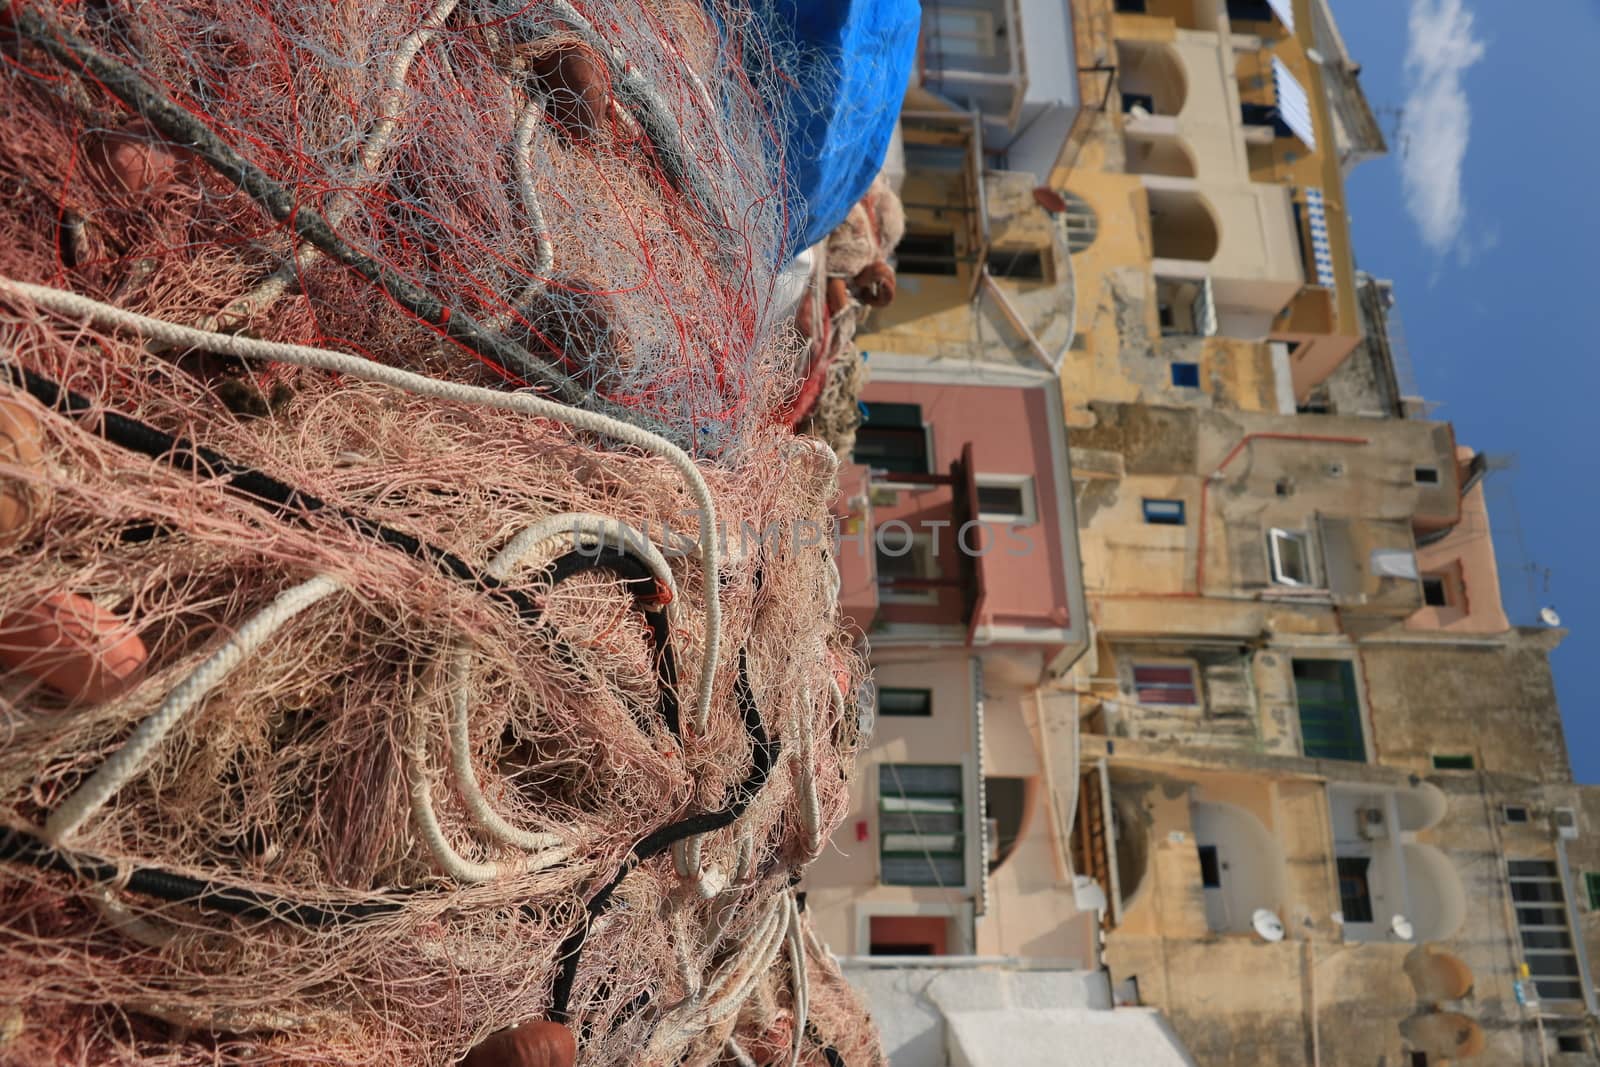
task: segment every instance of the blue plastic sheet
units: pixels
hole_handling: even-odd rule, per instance
[[[785,165],[791,196],[788,253],[793,254],[825,237],[863,196],[883,164],[915,60],[921,13],[916,0],[756,0],[758,9],[767,5],[777,41],[788,35],[790,48],[778,50],[781,81],[791,96],[785,104]]]

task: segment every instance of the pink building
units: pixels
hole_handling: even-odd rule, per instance
[[[870,643],[878,693],[876,721],[843,831],[809,873],[805,887],[821,934],[843,956],[952,955],[1014,956],[1091,969],[1096,961],[1096,915],[1079,907],[1058,815],[1071,811],[1078,775],[1075,701],[1052,684],[1083,653],[1087,633],[1060,385],[1053,375],[1014,366],[875,355],[853,464],[840,474],[842,607]]]

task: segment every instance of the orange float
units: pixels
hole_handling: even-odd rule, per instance
[[[136,682],[149,655],[143,642],[131,625],[119,616],[101,608],[87,598],[67,592],[57,592],[32,605],[9,609],[0,618],[0,670],[24,674],[72,702],[100,702],[120,693]]]
[[[538,1019],[492,1035],[473,1049],[461,1063],[461,1067],[572,1067],[576,1059],[576,1042],[571,1030],[560,1024]]]
[[[42,430],[37,420],[18,398],[0,398],[0,551],[10,547],[23,538],[30,524],[43,512],[46,502],[44,490],[37,484],[7,473],[7,467],[19,472],[38,471],[43,469]]]

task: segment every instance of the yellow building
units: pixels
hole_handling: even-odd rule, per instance
[[[973,800],[999,839],[938,932],[919,919],[930,893],[855,882],[822,891],[818,921],[852,955],[893,950],[1059,960],[1107,970],[1116,1002],[1158,1007],[1200,1065],[1570,1064],[1595,1062],[1594,960],[1600,925],[1600,800],[1573,785],[1547,658],[1561,631],[1512,627],[1502,606],[1482,484],[1487,465],[1416,397],[1391,285],[1355,269],[1344,197],[1345,174],[1385,148],[1326,0],[1072,0],[1079,107],[1052,169],[996,148],[997,119],[944,83],[913,88],[902,119],[908,235],[897,256],[901,295],[857,336],[860,347],[892,373],[1057,378],[1090,639],[1081,659],[1042,665],[987,656],[976,675],[945,665],[966,703],[935,721],[880,723],[866,774],[900,761],[967,764],[997,792]],[[881,687],[898,693],[937,672],[927,656],[899,645],[873,649]],[[872,811],[846,826],[871,834]]]

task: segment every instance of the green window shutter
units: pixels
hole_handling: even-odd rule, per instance
[[[1367,760],[1353,663],[1343,660],[1294,660],[1293,667],[1303,752],[1306,757],[1361,762]]]
[[[886,885],[962,887],[966,879],[964,830],[965,814],[962,767],[953,765],[880,764],[879,769],[879,824],[880,880]]]

